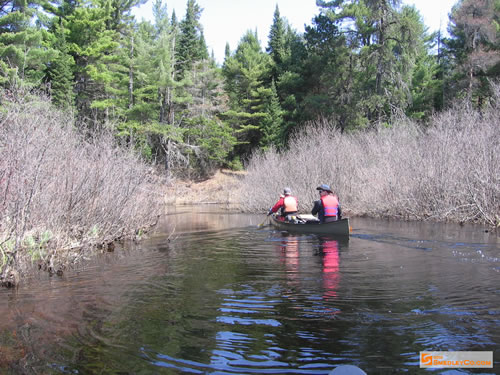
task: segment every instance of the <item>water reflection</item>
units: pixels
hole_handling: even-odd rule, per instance
[[[276,242],[277,253],[281,262],[285,267],[289,286],[296,286],[297,282],[304,279],[304,275],[300,274],[301,270],[308,272],[316,272],[307,268],[307,264],[317,264],[322,278],[322,288],[323,292],[322,297],[326,300],[337,298],[337,290],[340,280],[340,251],[347,251],[349,241],[349,237],[335,237],[323,235],[318,236],[314,235],[300,235],[283,232],[279,232],[280,240]],[[319,262],[310,262],[315,259],[319,259]],[[305,264],[301,269],[301,261]]]
[[[338,364],[354,364],[373,374],[396,372],[418,373],[418,353],[422,350],[494,350],[497,359],[500,339],[499,259],[497,243],[470,229],[454,238],[446,225],[427,226],[359,220],[351,239],[278,232],[269,227],[257,229],[263,217],[227,213],[217,208],[169,213],[165,228],[146,241],[104,255],[86,268],[59,278],[38,280],[14,293],[0,290],[0,373],[4,373],[7,357],[12,368],[26,374],[95,373],[145,373],[149,374],[196,373],[237,373],[326,374]],[[170,228],[175,228],[176,236],[168,238]]]
[[[339,241],[337,240],[325,237],[320,237],[320,250],[322,255],[323,265],[323,287],[324,291],[323,296],[326,299],[333,299],[337,297],[337,290],[340,279],[339,266]]]

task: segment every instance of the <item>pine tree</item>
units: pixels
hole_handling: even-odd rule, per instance
[[[462,0],[452,10],[450,17],[450,38],[444,40],[448,52],[452,57],[455,63],[455,73],[450,81],[452,89],[457,95],[464,89],[470,99],[475,101],[476,105],[481,107],[485,97],[489,95],[489,78],[497,78],[500,74],[500,55],[499,51],[500,37],[498,30],[498,12],[500,5],[492,0]]]
[[[115,31],[107,28],[111,10],[101,4],[97,3],[84,3],[75,7],[73,11],[62,19],[62,25],[66,31],[66,40],[70,54],[75,62],[75,68],[74,77],[75,81],[76,107],[80,118],[92,119],[96,124],[108,118],[109,98],[106,88],[110,86],[113,80],[110,65],[115,58],[117,49],[119,45],[117,41],[118,37]]]
[[[54,51],[48,43],[50,37],[40,23],[33,25],[39,7],[39,3],[21,0],[19,1],[8,1],[3,4],[3,11],[0,17],[0,84],[6,86],[10,84],[24,84],[32,86],[39,86],[43,79],[45,67],[50,61]]]
[[[299,104],[302,100],[305,94],[304,87],[304,71],[306,52],[303,37],[293,30],[286,19],[281,17],[278,6],[276,6],[273,21],[270,30],[267,51],[272,59],[272,65],[270,78],[275,84],[281,112],[280,131],[280,142],[285,142],[290,131],[301,121],[302,113],[299,109]],[[265,82],[266,87],[270,87],[271,82]]]
[[[45,73],[45,80],[49,83],[52,102],[57,106],[64,109],[73,107],[75,97],[73,89],[74,79],[73,72],[75,64],[73,58],[68,52],[69,50],[66,41],[64,27],[56,22],[52,29],[54,37],[54,41],[53,46],[55,50],[53,60],[48,66]]]
[[[262,110],[265,114],[265,115],[261,122],[262,133],[262,137],[260,141],[260,146],[264,149],[269,148],[269,146],[273,146],[276,148],[280,148],[284,143],[284,139],[283,112],[278,97],[275,83],[273,81],[267,94],[268,98],[263,103],[264,108]]]
[[[180,78],[182,78],[185,71],[189,71],[193,66],[194,62],[199,60],[208,59],[208,53],[203,35],[203,30],[199,21],[202,10],[196,2],[195,0],[188,0],[185,18],[180,22],[180,30],[179,41],[176,46],[176,50],[178,63],[177,67],[180,71]]]
[[[347,71],[352,83],[351,89],[357,97],[349,101],[357,104],[357,111],[361,116],[354,123],[356,127],[364,123],[384,122],[389,120],[395,108],[405,110],[411,102],[410,82],[418,53],[419,40],[421,36],[408,20],[404,18],[398,8],[401,1],[397,0],[336,1],[330,2],[319,0],[317,4],[324,8],[326,16],[335,22],[345,39],[350,52]]]
[[[262,110],[262,104],[267,97],[266,92],[262,87],[264,82],[269,82],[271,63],[270,57],[262,52],[256,32],[248,31],[240,41],[236,51],[232,56],[226,58],[223,68],[226,92],[228,93],[230,110],[223,114],[224,118],[230,123],[235,132],[239,143],[236,149],[236,153],[244,158],[249,156],[252,151],[259,145],[262,134],[262,121],[266,115]]]
[[[325,15],[320,14],[314,18],[312,26],[306,28],[305,36],[308,55],[304,74],[306,95],[300,103],[302,121],[313,120],[320,118],[332,119],[342,129],[360,126],[363,122],[358,100],[360,94],[354,89],[358,73],[355,53],[349,50],[347,38],[341,31],[335,20]]]
[[[277,80],[280,74],[283,67],[283,63],[286,57],[285,44],[285,22],[280,16],[278,5],[276,6],[273,18],[273,23],[271,26],[268,39],[269,41],[268,46],[266,50],[270,55],[273,61],[273,73],[272,75],[274,80]]]
[[[404,80],[410,82],[410,74],[411,78],[410,92],[411,96],[410,103],[406,110],[407,115],[412,118],[423,120],[427,120],[434,111],[442,106],[441,98],[442,88],[442,75],[440,75],[438,62],[439,56],[432,55],[430,51],[434,49],[435,34],[428,35],[419,12],[413,7],[403,7],[401,14],[403,21],[408,29],[413,29],[412,33],[419,36],[416,40],[416,52],[414,56],[406,55],[400,62],[406,66],[408,73],[408,77]],[[397,69],[402,70],[402,66]]]

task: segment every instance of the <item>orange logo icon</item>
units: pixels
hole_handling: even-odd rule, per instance
[[[428,366],[432,365],[432,353],[422,352],[420,354],[420,361],[422,366]]]

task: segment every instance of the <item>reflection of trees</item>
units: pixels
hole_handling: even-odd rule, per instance
[[[29,297],[23,289],[23,300],[2,301],[14,305],[23,314],[11,311],[0,324],[0,333],[6,334],[0,342],[0,351],[9,345],[12,349],[7,355],[24,355],[26,349],[39,369],[46,370],[46,363],[65,364],[67,373],[184,373],[183,367],[202,373],[217,370],[239,373],[250,373],[244,370],[289,368],[294,371],[308,365],[319,373],[328,372],[321,365],[329,367],[343,363],[355,363],[368,372],[384,368],[399,369],[416,368],[418,349],[477,349],[466,345],[487,342],[493,333],[486,325],[494,320],[494,316],[482,316],[491,307],[479,305],[475,311],[465,307],[452,316],[453,301],[443,299],[453,295],[447,278],[441,280],[442,263],[430,262],[425,268],[420,264],[423,254],[411,239],[424,237],[425,233],[405,237],[408,227],[404,223],[397,237],[352,236],[348,239],[327,236],[297,235],[241,225],[247,219],[244,215],[226,216],[231,222],[224,230],[188,231],[189,222],[199,223],[198,216],[209,216],[205,220],[218,221],[217,213],[188,215],[178,221],[187,223],[170,242],[161,234],[129,251],[118,249],[106,256],[107,264],[97,263],[72,280],[54,279],[52,289],[41,283],[34,285]],[[464,279],[494,290],[494,282],[478,274]],[[32,342],[18,350],[12,342],[22,335]],[[15,320],[22,327],[14,338],[8,322]],[[463,274],[473,268],[466,264],[449,271],[461,270]],[[395,257],[396,251],[407,251],[407,256]],[[436,291],[427,291],[429,284],[436,285]],[[170,369],[162,369],[160,362]]]
[[[169,208],[168,214],[165,219],[163,231],[169,233],[175,228],[176,233],[180,233],[204,231],[208,231],[227,230],[231,228],[244,228],[252,225],[252,218],[256,218],[249,215],[244,215],[237,213],[231,213],[225,212],[220,208],[216,206],[206,206],[201,209],[196,206],[187,206],[183,207],[175,207]]]

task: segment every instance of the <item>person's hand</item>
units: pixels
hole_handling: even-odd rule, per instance
[[[270,209],[267,214],[267,216],[270,216],[272,213],[272,209]]]

